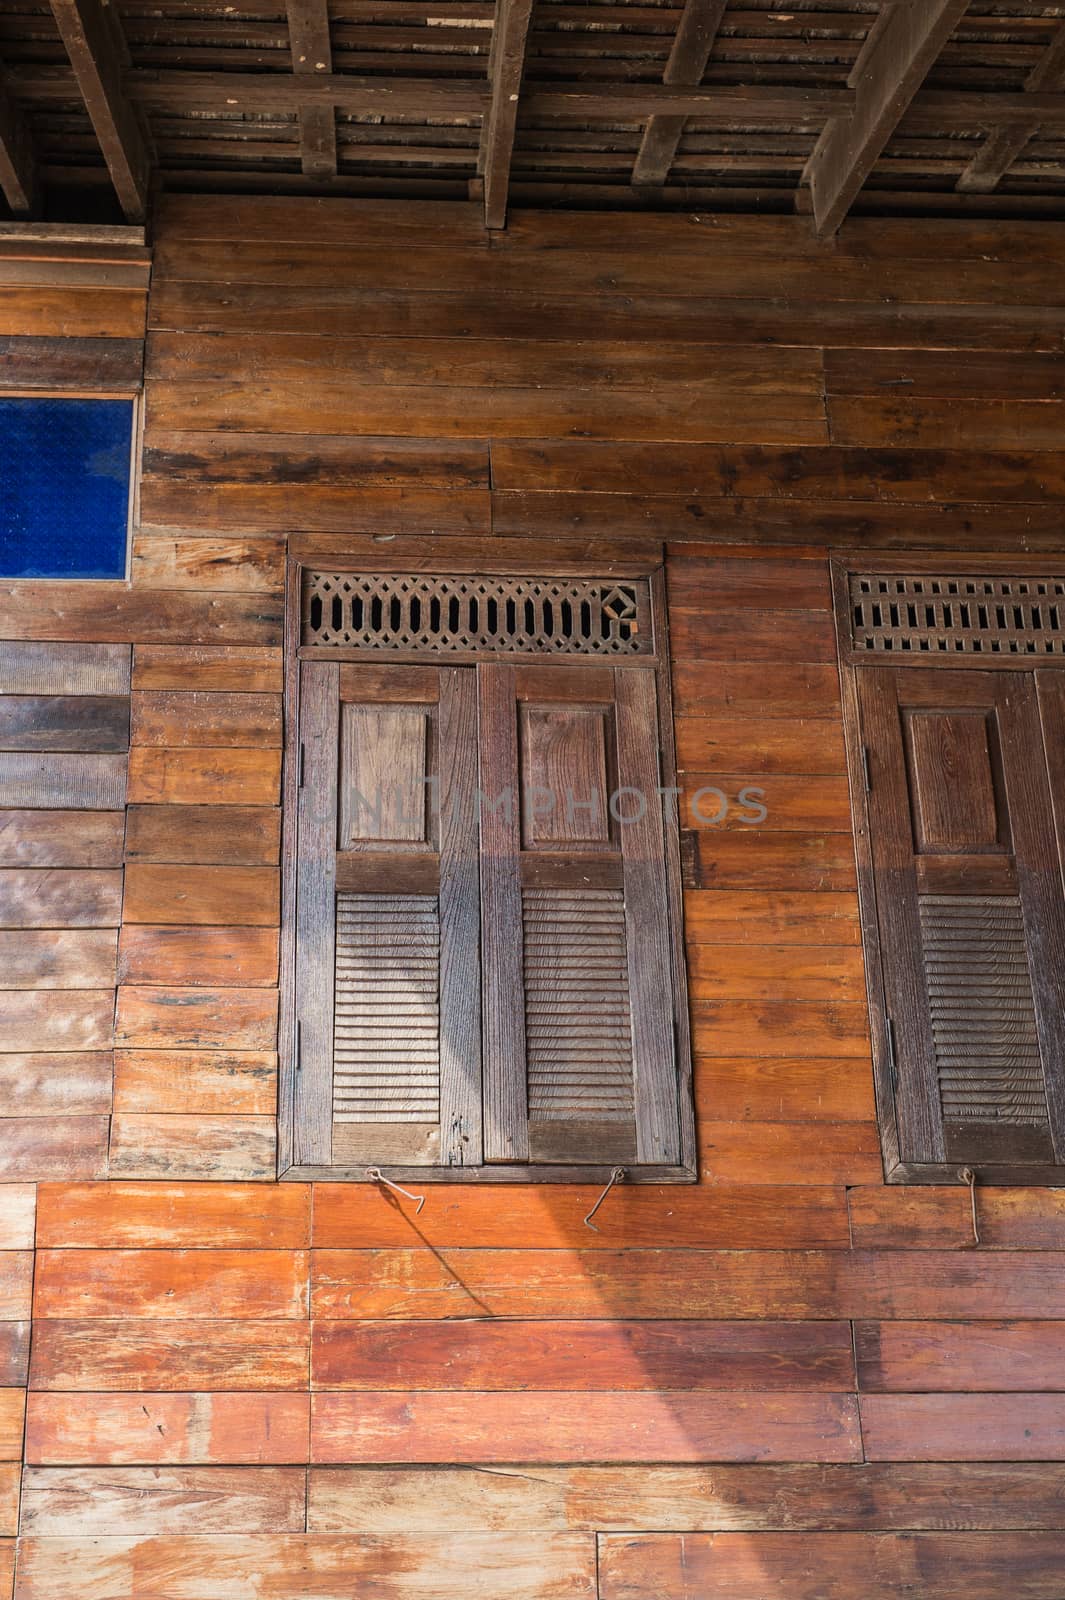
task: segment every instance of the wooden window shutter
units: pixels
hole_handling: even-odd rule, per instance
[[[1065,1162],[1065,897],[1048,768],[1042,727],[1056,727],[1056,760],[1060,767],[1064,703],[1056,674],[1044,672],[1045,690],[1032,672],[861,667],[855,672],[861,736],[867,750],[869,843],[887,1055],[902,1175],[936,1177],[970,1165],[987,1178],[1044,1171]]]
[[[655,674],[642,668],[485,663],[477,667],[481,733],[482,943],[485,979],[485,1158],[487,1162],[676,1163],[680,1160],[680,1084],[673,1029],[671,950]]]
[[[481,1160],[480,996],[477,978],[479,909],[476,803],[476,684],[471,668],[392,667],[314,662],[303,665],[301,687],[301,781],[298,800],[298,881],[296,939],[297,1062],[294,1117],[298,1162],[316,1165],[477,1165]]]

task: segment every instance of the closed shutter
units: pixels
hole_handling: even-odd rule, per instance
[[[478,667],[481,736],[482,944],[485,969],[485,1160],[490,1162],[673,1163],[679,1161],[679,1089],[673,1026],[671,953],[654,673],[639,668],[569,667],[490,663]]]
[[[302,668],[296,960],[297,1021],[296,1126],[301,1161],[312,1164],[477,1165],[481,1159],[480,997],[478,978],[478,877],[476,787],[476,684],[470,668],[388,667],[312,663]]]
[[[1065,1159],[1065,904],[1035,674],[1025,672],[862,668],[856,673],[862,735],[868,755],[870,841],[886,1030],[892,1063],[900,1155],[903,1164],[958,1163],[986,1168],[1056,1164]],[[1044,721],[1061,702],[1056,692],[1045,697]]]

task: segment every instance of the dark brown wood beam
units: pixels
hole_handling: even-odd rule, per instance
[[[696,87],[701,84],[729,0],[687,0],[663,75],[663,84],[675,87]],[[632,180],[634,185],[663,185],[669,173],[687,120],[684,116],[654,116],[647,122],[633,169]]]
[[[484,189],[485,223],[490,230],[505,226],[510,176],[519,104],[533,0],[497,0],[489,69],[490,102],[484,125],[481,149]]]
[[[52,10],[123,212],[132,223],[145,220],[151,163],[148,148],[136,116],[122,89],[122,77],[127,55],[113,5],[105,7],[100,0],[51,0]]]
[[[298,76],[332,74],[333,67],[328,0],[286,0],[293,71]],[[302,172],[309,178],[320,180],[335,178],[337,172],[336,109],[332,104],[309,102],[301,105],[299,111]]]
[[[821,136],[807,166],[806,178],[810,188],[815,224],[819,235],[832,234],[838,229],[928,73],[967,8],[968,0],[922,0],[918,3],[891,4],[875,24],[867,47],[862,50],[850,81],[857,97],[854,109],[848,116],[831,119]]]
[[[959,192],[985,193],[992,192],[1038,131],[1042,124],[1034,122],[995,130],[961,174],[956,187]],[[1051,92],[1065,87],[1065,24],[1061,24],[1043,55],[1026,79],[1024,89],[1029,92]]]
[[[21,215],[31,215],[35,209],[37,190],[37,175],[28,126],[21,109],[11,96],[3,72],[0,67],[0,187],[12,212]]]

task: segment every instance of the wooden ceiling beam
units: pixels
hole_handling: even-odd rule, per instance
[[[12,212],[18,215],[32,215],[36,207],[38,180],[27,121],[21,109],[10,94],[3,72],[0,67],[0,187]]]
[[[328,0],[286,0],[293,71],[296,76],[332,74],[333,66]],[[337,173],[336,106],[321,102],[305,102],[299,108],[301,158],[302,171],[306,177],[320,181],[335,178]]]
[[[831,119],[817,142],[806,171],[817,233],[824,235],[836,232],[967,7],[969,0],[921,0],[921,4],[889,4],[875,23],[867,45],[860,54],[850,81],[856,93],[856,105],[848,116]]]
[[[673,87],[696,87],[701,85],[729,0],[687,0],[685,5],[663,74],[663,84]],[[652,116],[646,125],[634,165],[631,179],[634,185],[663,185],[672,166],[687,118],[679,115]]]
[[[484,188],[485,224],[488,229],[502,228],[505,224],[518,112],[533,0],[497,0],[489,69],[490,105],[484,121],[481,148]]]
[[[52,0],[50,5],[121,206],[129,222],[141,222],[145,219],[151,163],[148,148],[134,112],[122,89],[122,77],[126,62],[126,52],[113,6],[104,6],[100,0]]]
[[[1033,122],[995,130],[963,171],[956,186],[958,192],[992,193],[1043,124]],[[1065,86],[1065,22],[1058,29],[1040,60],[1028,75],[1024,87],[1029,93],[1059,90]]]

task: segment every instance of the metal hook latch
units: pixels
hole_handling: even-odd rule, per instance
[[[420,1213],[426,1201],[426,1196],[413,1194],[385,1176],[379,1167],[370,1167],[366,1169],[366,1177],[385,1186],[416,1203],[416,1215]]]
[[[625,1181],[627,1175],[624,1167],[616,1166],[612,1169],[609,1180],[593,1206],[583,1220],[585,1224],[593,1231],[599,1231],[592,1220],[603,1204],[611,1190],[617,1185]]]

